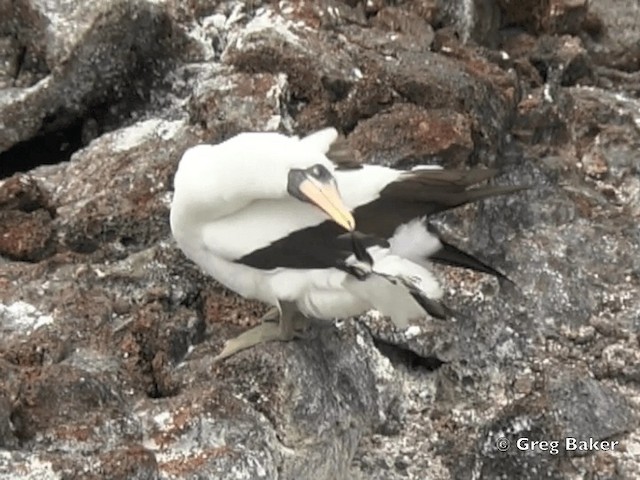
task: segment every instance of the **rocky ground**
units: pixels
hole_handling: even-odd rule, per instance
[[[0,283],[0,479],[421,479],[566,478],[613,479],[640,478],[640,162],[640,8],[636,0],[497,0],[335,1],[88,0],[84,1],[0,0]],[[506,273],[516,285],[455,269],[435,269],[447,289],[447,303],[460,313],[454,322],[429,321],[399,333],[375,315],[315,327],[309,339],[254,348],[215,366],[211,361],[225,340],[256,320],[265,307],[243,301],[202,275],[175,247],[167,225],[173,174],[183,149],[200,141],[216,142],[243,130],[273,130],[301,134],[329,125],[346,134],[360,161],[408,166],[420,160],[455,167],[480,164],[500,169],[499,184],[531,184],[527,192],[462,208],[430,220],[449,240]],[[518,450],[516,441],[525,437],[533,440],[594,439],[620,442],[615,450],[593,452]]]

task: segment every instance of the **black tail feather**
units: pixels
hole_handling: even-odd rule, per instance
[[[412,296],[418,303],[428,314],[437,319],[444,320],[450,317],[450,311],[444,304],[437,300],[431,299],[427,297],[419,291],[415,290],[411,290],[410,293]]]
[[[433,262],[445,265],[464,268],[483,273],[492,275],[500,279],[513,283],[506,275],[475,257],[467,253],[452,245],[441,240],[442,248],[428,258]]]
[[[479,187],[467,190],[465,192],[463,203],[459,203],[458,205],[477,201],[496,196],[511,194],[520,192],[529,189],[530,186],[517,185],[515,186],[487,186]]]
[[[460,313],[452,309],[441,301],[428,298],[421,292],[413,290],[410,292],[413,297],[426,312],[433,317],[440,320],[448,320],[452,318],[460,318]]]

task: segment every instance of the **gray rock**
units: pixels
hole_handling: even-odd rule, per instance
[[[496,0],[482,1],[459,1],[457,0],[453,1],[438,1],[438,21],[445,24],[454,26],[464,42],[471,41],[492,46],[496,46],[498,38],[498,32],[501,22],[502,13],[499,4],[500,2]]]
[[[0,158],[3,176],[36,158],[42,165],[0,182],[0,478],[90,478],[179,479],[183,478],[384,479],[638,477],[640,349],[640,179],[636,162],[640,139],[631,4],[575,1],[417,2],[217,2],[154,2],[121,0],[85,3],[0,0]],[[408,167],[423,160],[459,168],[479,164],[500,169],[496,184],[531,184],[530,190],[430,217],[446,239],[504,272],[514,284],[470,272],[433,266],[455,315],[449,322],[429,319],[402,332],[375,314],[313,327],[307,339],[259,346],[215,365],[211,360],[227,339],[255,322],[265,307],[238,298],[202,274],[175,248],[167,226],[173,174],[184,148],[200,142],[217,142],[243,130],[275,130],[299,134],[328,125],[337,126],[363,161]],[[550,451],[541,447],[517,449],[518,438],[563,443],[566,437],[620,442],[613,451]],[[48,134],[62,138],[59,147],[37,150],[37,142]],[[502,436],[512,443],[507,453],[496,449]],[[70,124],[80,140],[70,141]]]
[[[594,60],[602,65],[609,66],[615,69],[630,72],[637,70],[638,66],[638,54],[640,29],[638,21],[640,17],[636,3],[631,0],[622,0],[616,4],[615,8],[611,8],[606,2],[598,1],[592,2],[589,9],[593,17],[595,39],[588,44]]]
[[[76,118],[86,115],[92,107],[113,99],[127,97],[129,90],[149,90],[144,81],[151,78],[139,74],[160,66],[160,58],[170,54],[172,45],[166,42],[172,29],[166,14],[158,4],[144,1],[84,2],[17,2],[18,37],[21,41],[25,60],[30,59],[32,64],[20,65],[16,87],[0,91],[0,116],[1,120],[0,151],[4,151],[17,143],[68,125]],[[26,81],[19,79],[22,72],[36,77]]]

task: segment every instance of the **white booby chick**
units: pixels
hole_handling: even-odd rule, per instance
[[[263,341],[290,340],[295,332],[293,320],[296,315],[321,319],[347,318],[375,308],[401,328],[427,313],[441,317],[446,312],[439,302],[443,292],[427,266],[428,260],[466,267],[500,276],[499,272],[441,240],[426,228],[424,217],[429,214],[493,195],[518,191],[519,187],[469,187],[494,175],[493,170],[468,170],[416,169],[409,171],[370,165],[355,165],[342,146],[334,129],[329,128],[300,139],[277,133],[242,133],[217,145],[198,145],[187,150],[181,160],[175,178],[170,218],[172,233],[180,249],[206,272],[228,288],[247,298],[259,300],[277,308],[280,318],[278,323],[266,321],[227,343],[218,360]],[[358,245],[365,252],[357,255]]]

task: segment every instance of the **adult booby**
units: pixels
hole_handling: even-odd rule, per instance
[[[488,186],[468,188],[495,175],[491,170],[477,169],[465,171],[422,168],[406,171],[374,165],[356,165],[341,144],[335,129],[327,128],[303,138],[291,137],[277,133],[242,133],[217,145],[197,145],[184,153],[175,176],[170,218],[172,233],[180,249],[206,272],[228,288],[247,298],[259,300],[277,308],[280,322],[266,321],[227,343],[218,360],[260,342],[293,339],[295,318],[305,317],[323,319],[346,318],[374,309],[391,318],[396,326],[401,328],[427,313],[442,317],[445,311],[439,301],[444,293],[426,265],[429,260],[468,268],[501,276],[496,270],[441,240],[427,228],[424,216],[494,195],[518,191],[519,187]],[[263,320],[274,320],[269,313]]]

